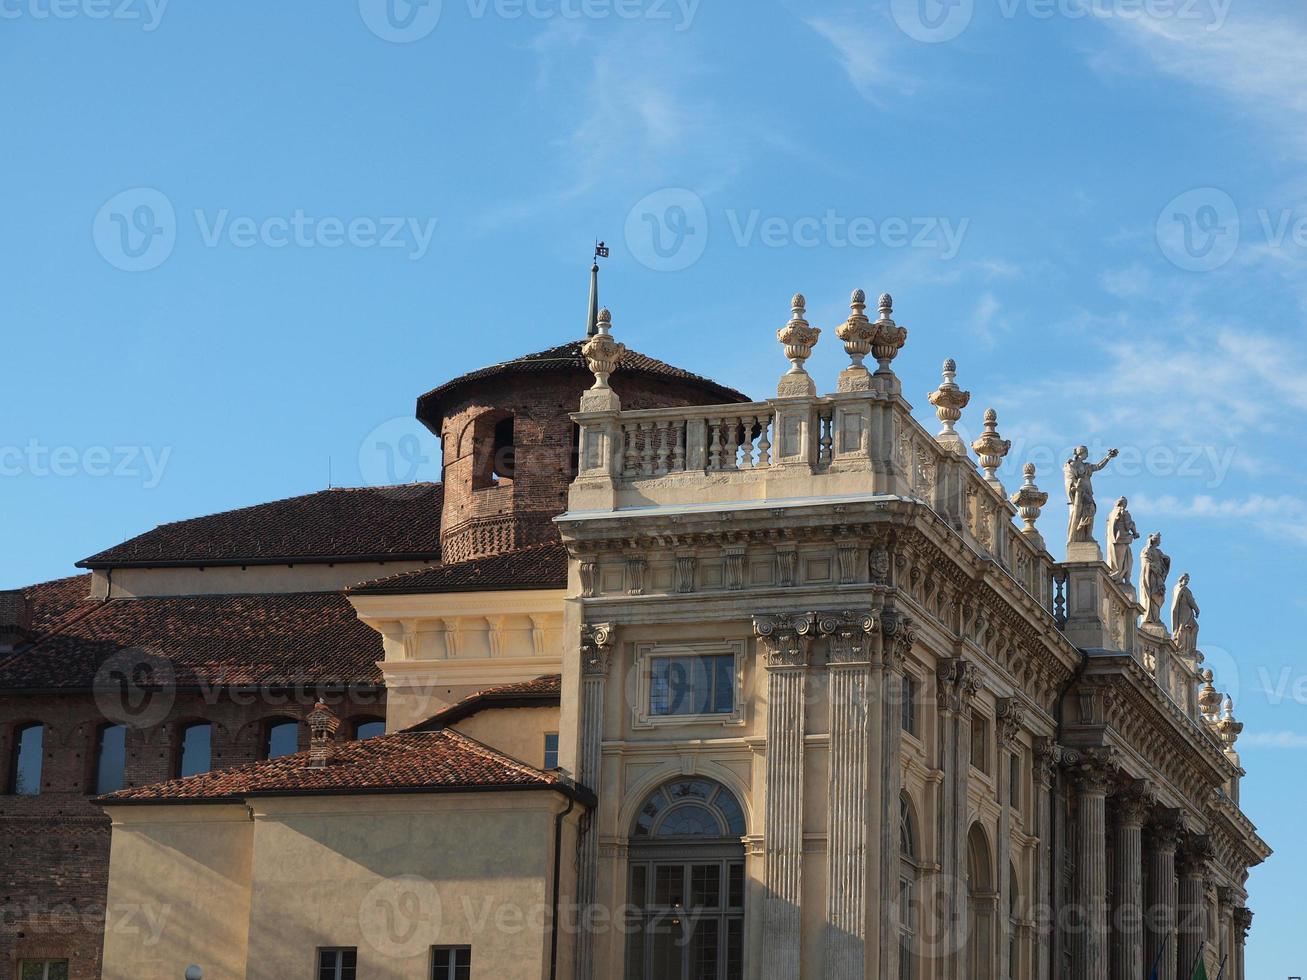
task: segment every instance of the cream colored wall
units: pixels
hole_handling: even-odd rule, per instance
[[[110,574],[101,569],[92,574],[91,597],[105,599],[111,587],[114,598],[161,596],[319,592],[337,591],[355,585],[428,567],[428,562],[388,562],[384,563],[359,563],[228,566],[213,566],[201,568],[116,569]]]
[[[542,708],[490,709],[479,712],[451,727],[523,763],[541,769],[544,763],[544,734],[559,731],[559,709],[555,707]]]
[[[553,792],[430,796],[396,795],[325,799],[297,798],[258,801],[253,861],[256,872],[250,908],[248,980],[280,980],[311,976],[315,949],[320,946],[357,946],[360,976],[375,980],[428,980],[431,945],[471,945],[475,975],[505,980],[537,980],[548,973],[554,817],[568,802]]]
[[[117,807],[108,809],[113,821],[103,971],[103,980],[134,980],[181,977],[188,964],[202,964],[207,980],[241,980],[245,975],[252,847],[254,826],[244,805],[172,807]]]

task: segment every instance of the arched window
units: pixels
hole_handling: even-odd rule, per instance
[[[281,717],[267,720],[264,724],[261,759],[273,759],[292,754],[298,751],[299,731],[299,723],[296,719]]]
[[[175,776],[184,777],[207,772],[211,769],[212,735],[212,726],[205,722],[196,722],[181,727],[176,757]]]
[[[7,792],[16,795],[39,795],[41,788],[42,769],[44,750],[44,726],[38,723],[17,726],[14,731],[10,762]]]
[[[353,720],[352,727],[352,737],[356,740],[364,740],[386,734],[386,723],[384,718],[372,716],[364,716]]]
[[[516,437],[514,416],[505,410],[486,411],[473,420],[471,429],[473,462],[473,490],[485,489],[511,482],[515,475],[516,465]]]
[[[898,906],[899,933],[900,939],[899,980],[914,980],[917,976],[918,948],[917,934],[919,917],[917,897],[917,881],[920,859],[917,833],[910,799],[906,792],[901,795],[900,820],[900,866]]]
[[[995,928],[998,909],[989,844],[980,824],[973,824],[968,836],[968,919],[967,946],[968,980],[992,980],[995,976]]]
[[[632,824],[629,857],[629,903],[635,911],[627,951],[627,980],[688,980],[693,977],[733,978],[742,976],[745,890],[743,837],[747,831],[744,811],[729,790],[712,780],[696,777],[671,781],[648,794]]]
[[[125,786],[126,740],[126,727],[122,725],[107,724],[98,728],[95,750],[95,794],[102,795],[118,791]]]

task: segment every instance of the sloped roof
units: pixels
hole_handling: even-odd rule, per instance
[[[554,790],[578,797],[583,794],[560,776],[528,766],[449,728],[431,731],[395,733],[362,741],[340,743],[328,765],[318,769],[307,768],[308,752],[175,780],[125,789],[97,801],[106,805],[235,802],[248,797],[298,795],[345,795],[393,792],[454,792],[507,790]]]
[[[91,574],[86,573],[33,585],[20,590],[27,604],[28,628],[32,635],[40,635],[65,618],[94,609],[94,603],[90,600]]]
[[[433,560],[440,555],[440,524],[444,490],[441,484],[426,483],[392,487],[338,488],[163,525],[77,563],[82,568],[263,564],[403,560]]]
[[[498,686],[473,693],[445,709],[426,721],[407,730],[412,732],[434,730],[452,725],[484,710],[503,708],[557,707],[561,702],[562,674],[551,674],[528,681]]]
[[[590,372],[581,351],[586,341],[579,340],[476,370],[449,381],[418,398],[417,417],[431,428],[438,431],[445,405],[455,400],[468,385],[496,377],[554,372],[576,373],[589,378]],[[747,402],[751,400],[747,395],[709,379],[632,350],[628,349],[621,359],[615,379],[625,374],[664,380],[685,382],[702,387],[709,398],[718,403]]]
[[[31,645],[0,661],[0,688],[31,690],[92,690],[99,670],[107,661],[126,651],[165,660],[177,686],[214,685],[373,685],[382,681],[376,663],[385,657],[380,635],[357,619],[354,609],[342,592],[118,599],[88,604],[85,613],[50,622]]]
[[[568,554],[565,546],[560,543],[535,546],[453,564],[438,564],[351,587],[348,591],[352,595],[425,594],[474,591],[496,591],[538,589],[561,589],[566,587]]]

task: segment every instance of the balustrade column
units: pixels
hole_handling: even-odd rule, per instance
[[[1130,786],[1113,800],[1117,820],[1115,844],[1116,882],[1116,906],[1112,915],[1113,943],[1113,980],[1134,980],[1145,977],[1152,964],[1144,965],[1143,825],[1153,802],[1148,785],[1141,781]]]
[[[868,751],[875,752],[873,741],[883,703],[873,690],[872,665],[879,660],[874,635],[880,625],[870,613],[845,612],[819,616],[818,631],[829,640],[829,691],[831,740],[828,782],[828,827],[826,916],[824,942],[825,975],[830,980],[861,980],[865,975],[868,894],[868,804],[871,793]]]
[[[978,671],[970,662],[955,658],[941,661],[937,666],[936,681],[940,736],[940,767],[943,773],[940,795],[938,845],[939,861],[945,892],[937,896],[945,921],[936,924],[940,941],[935,946],[943,952],[944,963],[927,965],[926,974],[944,980],[966,980],[966,937],[968,918],[968,896],[966,891],[968,791],[970,759],[970,722],[972,701],[978,689]]]
[[[1145,928],[1145,958],[1150,972],[1154,963],[1158,963],[1158,980],[1176,980],[1178,956],[1176,948],[1176,931],[1177,882],[1175,868],[1176,851],[1180,833],[1179,817],[1177,811],[1167,810],[1156,814],[1146,833],[1148,856],[1147,901]]]
[[[606,686],[613,646],[613,627],[608,624],[581,626],[581,670],[580,739],[577,780],[597,794],[600,784]],[[597,811],[591,810],[583,820],[579,845],[577,899],[581,919],[577,939],[576,980],[594,979],[594,936],[586,924],[594,920],[589,911],[594,905],[597,895],[598,861],[598,829],[595,824]]]
[[[763,980],[800,980],[801,916],[803,844],[803,791],[806,678],[815,623],[813,614],[755,616],[754,631],[766,649],[768,686],[764,848],[765,884],[761,959]]]
[[[1076,823],[1077,881],[1076,892],[1082,926],[1078,976],[1082,980],[1108,980],[1107,866],[1106,843],[1106,790],[1113,771],[1105,755],[1090,753],[1081,758],[1077,768],[1078,807]]]

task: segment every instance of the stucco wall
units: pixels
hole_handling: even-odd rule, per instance
[[[455,729],[504,753],[530,766],[541,768],[544,763],[544,738],[546,733],[559,731],[559,707],[542,708],[491,709],[480,712],[454,725]]]

